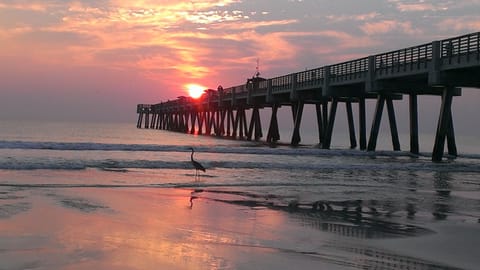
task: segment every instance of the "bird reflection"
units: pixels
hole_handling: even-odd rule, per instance
[[[192,195],[191,194],[190,200],[190,204],[189,208],[192,209],[193,207],[193,200],[197,199],[199,197]]]
[[[194,200],[200,198],[195,194],[200,193],[204,191],[201,189],[195,189],[195,190],[191,192],[190,201],[189,199],[190,203],[190,204],[189,208],[192,209],[193,207],[193,202]]]

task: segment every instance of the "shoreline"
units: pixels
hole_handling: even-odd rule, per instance
[[[378,237],[353,233],[366,226],[363,222],[353,227],[340,219],[330,221],[320,214],[290,209],[272,209],[267,206],[246,204],[237,199],[235,194],[217,196],[213,198],[198,196],[195,190],[172,188],[68,188],[12,188],[0,187],[5,198],[2,202],[0,225],[0,260],[6,269],[26,268],[45,269],[158,269],[209,269],[213,268],[232,269],[290,269],[294,267],[305,269],[359,269],[394,263],[398,268],[416,265],[432,266],[436,269],[471,269],[480,262],[473,249],[480,244],[478,235],[479,225],[450,221],[419,225],[435,231],[420,236]]]

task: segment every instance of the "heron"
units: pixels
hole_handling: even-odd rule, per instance
[[[198,180],[199,176],[198,171],[200,170],[204,172],[207,170],[199,163],[200,162],[195,161],[193,157],[194,153],[195,152],[193,148],[190,148],[191,152],[191,162],[194,167],[196,172],[195,176],[195,180]]]

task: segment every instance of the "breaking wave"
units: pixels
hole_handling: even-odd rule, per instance
[[[382,151],[370,152],[355,150],[327,150],[311,146],[294,147],[282,146],[273,148],[260,143],[239,142],[239,145],[219,146],[195,146],[196,150],[204,153],[279,156],[288,156],[292,158],[282,161],[275,159],[260,159],[252,160],[246,159],[230,160],[202,160],[203,164],[210,169],[220,168],[233,169],[311,170],[365,170],[432,171],[480,172],[480,163],[468,161],[480,159],[480,156],[472,155],[462,157],[462,161],[454,161],[451,166],[444,166],[431,162],[428,153],[413,159],[411,154],[407,152]],[[190,160],[178,161],[143,159],[124,159],[120,158],[98,159],[83,157],[72,158],[61,155],[57,157],[41,157],[10,156],[8,154],[0,157],[0,169],[7,170],[37,170],[41,169],[54,170],[83,170],[89,168],[95,168],[120,172],[128,172],[128,169],[184,169],[191,168]],[[184,145],[123,144],[90,143],[86,142],[46,142],[24,141],[10,141],[0,140],[0,149],[4,149],[71,151],[98,151],[147,152],[151,151],[160,152],[190,152],[189,147]],[[327,162],[334,156],[347,157],[352,157],[353,162]],[[291,162],[299,158],[308,157],[319,157],[318,161],[312,162]],[[365,162],[370,159],[385,158],[385,162]],[[389,162],[388,159],[394,159],[394,162]]]

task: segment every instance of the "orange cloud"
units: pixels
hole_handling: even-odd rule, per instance
[[[8,4],[4,3],[0,3],[0,9],[11,9],[22,10],[39,11],[43,12],[47,10],[48,6],[44,3],[40,2],[36,3],[31,1],[28,2],[26,1],[22,3],[22,1],[17,1],[17,3],[12,3]]]
[[[432,4],[424,3],[398,3],[397,5],[397,9],[402,12],[411,12],[428,11],[432,11],[437,10],[437,7]]]
[[[0,11],[11,9],[29,11],[36,19],[32,21],[26,19],[10,27],[0,27],[0,38],[6,39],[0,50],[0,55],[23,55],[52,65],[66,63],[73,66],[103,68],[140,72],[150,79],[159,81],[195,79],[208,86],[207,78],[225,78],[225,73],[236,73],[240,70],[252,75],[258,58],[262,59],[262,69],[282,70],[290,69],[295,70],[300,63],[299,56],[310,65],[314,60],[306,56],[310,53],[323,63],[344,60],[357,55],[362,56],[361,52],[382,44],[372,36],[394,32],[412,36],[423,33],[408,21],[382,20],[384,13],[371,9],[359,14],[345,15],[350,13],[347,9],[338,15],[324,15],[317,16],[339,24],[343,22],[360,24],[361,34],[356,33],[357,28],[329,28],[322,25],[309,25],[315,16],[284,15],[269,11],[243,9],[232,4],[241,4],[241,0],[217,0],[187,1],[163,0],[160,5],[158,0],[143,0],[131,1],[111,0],[100,4],[89,1],[57,2],[51,4],[35,1],[15,1],[11,4],[0,3]],[[425,3],[403,4],[399,0],[389,7],[403,11],[426,10],[430,6]],[[458,29],[462,22],[444,21],[444,25]],[[474,23],[469,23],[468,28],[479,27]]]

